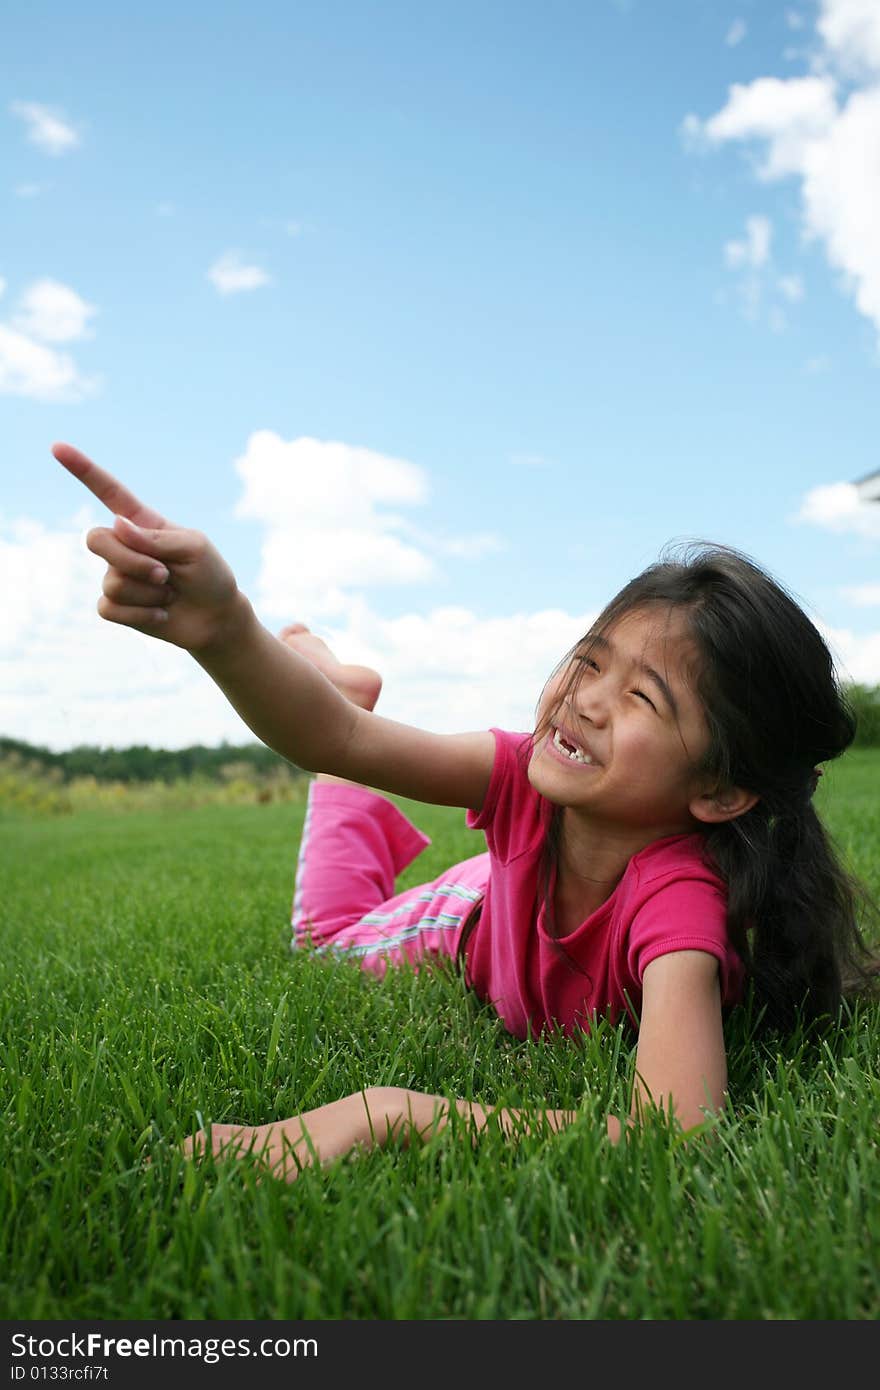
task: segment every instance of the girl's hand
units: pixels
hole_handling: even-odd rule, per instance
[[[409,1127],[408,1098],[412,1093],[393,1087],[371,1087],[286,1120],[255,1126],[212,1124],[208,1130],[202,1129],[184,1142],[182,1152],[189,1159],[200,1161],[210,1154],[220,1160],[252,1157],[269,1176],[292,1182],[305,1167],[325,1164],[354,1152],[388,1144],[396,1140],[407,1140]]]
[[[261,1169],[274,1178],[292,1182],[303,1168],[314,1163],[313,1152],[306,1143],[295,1146],[285,1128],[289,1122],[250,1127],[225,1124],[212,1124],[208,1130],[202,1129],[184,1141],[182,1148],[183,1156],[198,1162],[211,1155],[217,1160],[253,1158]]]
[[[112,527],[95,527],[87,535],[87,548],[108,562],[97,610],[104,620],[131,627],[194,652],[210,647],[228,632],[243,602],[232,571],[206,537],[196,531],[179,528],[142,503],[119,482],[70,445],[59,442],[52,447],[53,456],[116,516]]]

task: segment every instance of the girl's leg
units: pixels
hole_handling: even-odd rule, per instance
[[[488,879],[488,856],[483,854],[454,867],[432,882],[394,894],[395,879],[430,842],[390,800],[357,784],[320,774],[311,784],[299,852],[292,918],[294,948],[310,944],[316,949],[351,958],[379,975],[405,960],[416,962],[426,955],[454,954],[466,919],[482,899]],[[364,708],[373,708],[381,687],[380,676],[368,668],[340,664],[323,642],[301,625],[293,624],[281,631],[280,638],[320,668],[347,697]]]

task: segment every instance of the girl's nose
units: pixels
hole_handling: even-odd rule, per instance
[[[600,728],[605,723],[608,713],[608,693],[602,681],[596,678],[587,685],[583,685],[577,694],[575,702],[575,714]]]

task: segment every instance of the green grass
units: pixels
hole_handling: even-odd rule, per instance
[[[6,818],[0,826],[3,877],[0,1176],[0,1315],[6,1318],[531,1319],[874,1319],[880,1308],[880,1162],[880,1010],[859,1010],[825,1041],[755,1044],[745,1010],[728,1027],[732,1108],[719,1122],[715,1142],[686,1145],[658,1123],[616,1148],[604,1136],[604,1114],[623,1106],[632,1058],[632,1037],[604,1025],[583,1042],[512,1040],[448,970],[396,973],[381,983],[353,968],[287,952],[289,903],[301,807],[269,805],[119,816],[95,812],[49,821]],[[255,1123],[280,1118],[373,1083],[515,1104],[581,1107],[582,1117],[563,1134],[507,1142],[489,1133],[475,1148],[449,1132],[425,1146],[372,1153],[303,1175],[294,1185],[257,1181],[246,1165],[194,1166],[182,1162],[175,1146],[203,1120]],[[852,866],[880,893],[880,751],[854,749],[819,788],[823,813]],[[459,812],[420,807],[414,813],[435,842],[405,880],[416,881],[481,848]]]

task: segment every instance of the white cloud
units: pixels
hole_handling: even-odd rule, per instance
[[[0,733],[58,749],[85,743],[127,747],[136,742],[161,747],[253,741],[253,735],[198,665],[177,648],[99,619],[95,611],[104,565],[85,548],[85,530],[98,520],[89,506],[56,530],[27,519],[0,526],[0,585],[17,599],[0,610]],[[314,626],[343,660],[374,665],[385,677],[379,711],[389,717],[442,733],[499,726],[516,729],[531,728],[541,688],[559,660],[588,627],[596,614],[549,610],[508,614],[486,619],[463,607],[438,607],[420,614],[408,610],[393,618],[381,617],[360,594],[334,623]],[[847,679],[880,684],[880,633],[823,630]]]
[[[841,590],[841,595],[856,606],[880,606],[880,584],[868,584],[859,586],[846,587]]]
[[[760,78],[747,85],[735,84],[730,88],[727,104],[716,114],[704,122],[693,116],[687,118],[692,132],[700,131],[712,145],[727,141],[762,139],[768,142],[767,159],[758,169],[759,177],[769,180],[801,171],[806,152],[815,141],[824,137],[836,116],[835,85],[829,77],[812,76],[804,78],[782,79],[771,77]]]
[[[44,186],[38,183],[31,182],[17,185],[14,190],[15,196],[21,199],[29,199],[38,196],[43,190]]]
[[[745,22],[742,18],[737,18],[731,24],[725,36],[725,43],[729,46],[734,47],[740,44],[747,34],[747,26]]]
[[[805,21],[802,15],[797,11],[787,8],[785,16],[786,22],[789,28],[795,31],[801,30],[804,26]]]
[[[745,235],[742,239],[730,239],[724,246],[724,260],[728,269],[738,274],[736,293],[743,314],[751,323],[763,319],[772,330],[778,332],[786,328],[786,316],[778,303],[767,304],[767,298],[775,293],[790,303],[798,302],[804,295],[803,283],[797,275],[770,276],[773,228],[769,219],[761,214],[746,218]]]
[[[99,386],[98,378],[83,375],[70,355],[50,348],[7,326],[0,325],[0,394],[28,397],[36,400],[62,402],[76,402],[95,393]]]
[[[238,251],[229,251],[221,254],[206,274],[221,295],[253,290],[271,284],[271,277],[260,267],[253,264],[246,264]]]
[[[871,686],[880,684],[880,632],[857,634],[848,629],[833,629],[818,623],[819,627],[830,649],[840,679],[846,683],[855,682]]]
[[[12,395],[50,402],[76,402],[94,394],[101,386],[98,377],[83,374],[70,354],[48,345],[91,337],[89,321],[98,311],[70,288],[50,279],[43,279],[28,287],[21,296],[9,323],[0,323],[0,395]]]
[[[804,297],[805,292],[802,279],[796,275],[779,276],[777,287],[782,295],[791,302],[800,302]]]
[[[557,663],[588,628],[596,614],[574,615],[558,610],[511,614],[485,620],[464,607],[439,607],[424,614],[408,613],[391,620],[377,616],[364,602],[355,603],[344,624],[327,627],[322,633],[341,659],[373,666],[384,674],[381,710],[386,716],[443,733],[498,726],[516,729],[532,728],[540,692]]]
[[[49,155],[59,156],[77,147],[80,143],[80,135],[64,113],[38,103],[19,101],[13,101],[10,108],[12,113],[24,121],[27,127],[27,139]]]
[[[95,611],[104,565],[85,548],[84,531],[98,520],[85,511],[65,526],[52,531],[36,521],[21,520],[0,527],[0,586],[16,600],[0,608],[0,730],[5,735],[60,749],[87,742],[122,747],[137,742],[160,746],[219,742],[225,737],[243,743],[252,736],[211,683],[184,652],[136,633],[101,621]]]
[[[880,7],[875,0],[823,0],[821,12],[817,22],[817,30],[832,57],[847,74],[880,74]]]
[[[447,538],[419,529],[397,510],[422,506],[429,496],[426,473],[413,463],[342,443],[303,437],[288,441],[265,429],[250,436],[244,453],[234,464],[245,486],[235,514],[260,522],[266,527],[258,585],[259,605],[278,620],[343,614],[350,610],[354,594],[372,586],[417,584],[437,576],[436,556],[451,553],[460,556],[477,556],[499,546],[496,537],[483,533]]]
[[[46,342],[65,342],[90,337],[89,321],[98,313],[97,309],[81,298],[73,289],[49,278],[35,282],[23,292],[19,302],[19,307],[12,321],[14,327],[23,333]]]
[[[0,610],[0,733],[57,749],[85,742],[124,747],[135,742],[168,747],[192,743],[249,742],[254,737],[206,675],[185,653],[167,644],[100,620],[95,611],[104,565],[85,547],[84,532],[98,520],[88,506],[65,526],[53,530],[28,519],[0,526],[0,585],[17,599]],[[314,626],[344,660],[366,662],[381,670],[385,680],[381,708],[386,715],[444,733],[499,724],[511,728],[530,728],[542,686],[558,661],[589,625],[591,615],[573,615],[557,610],[482,619],[467,609],[447,607],[389,619],[377,616],[363,596],[355,596],[337,626]]]
[[[239,514],[264,529],[263,568],[253,596],[259,617],[273,630],[292,617],[307,621],[343,660],[374,665],[385,678],[380,708],[384,715],[443,733],[497,726],[528,729],[546,678],[596,615],[557,609],[482,617],[465,607],[441,606],[417,613],[407,594],[397,617],[376,613],[361,566],[372,563],[376,583],[397,581],[398,554],[370,552],[362,539],[369,531],[394,542],[405,523],[396,512],[424,504],[428,477],[415,464],[345,445],[305,439],[287,441],[264,430],[252,436],[237,466],[244,485]],[[95,521],[91,500],[67,525],[52,529],[28,518],[0,525],[0,586],[17,599],[0,609],[0,733],[61,749],[83,743],[176,747],[192,743],[249,742],[254,737],[199,666],[177,648],[100,620],[95,611],[104,565],[85,548],[85,532]],[[880,683],[880,632],[861,636],[842,630],[828,635],[849,679]],[[346,587],[331,592],[352,542],[355,552]],[[410,547],[413,573],[432,563],[429,555]],[[853,509],[849,494],[836,510],[845,519]],[[319,542],[303,551],[303,543],[313,529]]]
[[[811,375],[822,374],[830,370],[831,366],[831,360],[829,356],[825,354],[818,354],[807,359],[804,365],[804,371]]]
[[[815,525],[832,532],[853,534],[872,539],[880,539],[880,503],[861,500],[857,486],[849,482],[837,482],[812,488],[805,496],[798,511],[793,518],[795,522]]]
[[[804,163],[803,192],[806,230],[823,241],[830,264],[843,272],[860,312],[872,320],[880,332],[880,165],[876,156],[880,143],[880,88],[852,94],[823,141],[814,145]]]
[[[756,215],[746,219],[746,238],[741,241],[730,240],[726,244],[724,250],[726,264],[731,268],[743,266],[761,267],[766,264],[769,256],[772,236],[772,225],[767,217]]]
[[[757,144],[764,155],[756,170],[759,180],[770,181],[793,177],[800,182],[802,233],[821,244],[830,265],[839,272],[859,311],[880,328],[880,137],[880,5],[874,0],[823,0],[816,27],[820,48],[813,75],[786,79],[765,75],[748,84],[731,86],[725,106],[704,121],[692,114],[684,120],[682,130],[690,146],[719,146],[731,141]],[[860,78],[863,85],[841,86],[840,79]]]
[[[0,276],[0,296],[1,298],[6,288],[6,282],[4,278]]]

